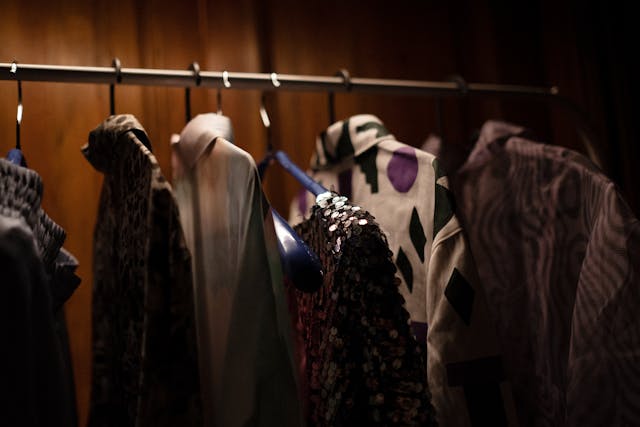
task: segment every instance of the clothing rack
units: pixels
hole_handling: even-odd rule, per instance
[[[325,76],[215,71],[201,71],[196,67],[192,70],[146,69],[140,68],[122,68],[116,59],[114,67],[100,67],[5,63],[0,63],[0,75],[0,80],[104,84],[115,85],[170,86],[187,88],[194,87],[272,91],[297,91],[337,93],[341,92],[395,95],[425,96],[438,98],[449,97],[484,97],[530,99],[546,101],[567,111],[575,122],[579,136],[588,155],[595,163],[602,167],[601,162],[595,143],[595,133],[581,108],[569,99],[560,95],[557,87],[548,88],[544,87],[474,83],[466,83],[461,77],[451,81],[426,81],[351,77],[344,70],[340,76]]]

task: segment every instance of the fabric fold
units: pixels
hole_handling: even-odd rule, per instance
[[[94,269],[92,326],[93,330],[93,366],[89,426],[202,426],[202,416],[191,265],[190,255],[185,243],[171,186],[163,177],[156,159],[150,151],[149,141],[140,123],[132,115],[118,115],[109,117],[89,134],[89,141],[82,150],[88,161],[105,176],[94,234]]]
[[[200,374],[207,425],[224,427],[243,426],[298,426],[304,424],[299,397],[297,371],[292,336],[292,325],[288,311],[274,227],[270,207],[263,193],[255,164],[250,155],[221,137],[221,131],[213,126],[218,118],[211,114],[196,116],[184,129],[179,140],[173,143],[174,184],[187,244],[193,255],[194,287],[196,307],[199,354],[202,361]]]
[[[524,426],[590,426],[635,424],[640,410],[639,373],[634,367],[640,363],[640,319],[636,314],[640,293],[640,225],[612,182],[587,158],[571,150],[534,141],[522,127],[500,121],[488,121],[483,126],[476,144],[461,168],[452,175],[453,189],[486,292],[504,352],[505,370],[511,379],[520,424]]]

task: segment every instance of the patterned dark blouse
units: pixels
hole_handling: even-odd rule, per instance
[[[314,207],[310,218],[295,228],[299,234],[321,258],[325,272],[324,285],[317,292],[309,294],[291,290],[296,295],[298,328],[303,337],[308,400],[308,421],[311,426],[328,426],[435,425],[434,411],[430,401],[423,351],[410,332],[408,314],[404,307],[404,300],[398,290],[399,281],[395,276],[396,271],[386,239],[375,220],[369,213],[349,204],[346,198],[334,194]]]
[[[149,149],[150,144],[143,128],[132,115],[120,115],[110,117],[89,134],[89,142],[83,149],[83,154],[94,167],[105,175],[94,237],[93,340],[93,377],[89,426],[189,426],[202,425],[190,255],[186,247],[171,187],[162,175],[157,161]]]
[[[453,177],[453,186],[473,251],[504,349],[506,371],[512,382],[520,427],[564,426],[627,426],[640,424],[640,229],[640,222],[623,199],[614,183],[582,155],[562,147],[542,143],[526,138],[526,129],[503,122],[489,121],[482,128],[478,141],[465,163]]]

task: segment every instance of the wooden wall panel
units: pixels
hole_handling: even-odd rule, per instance
[[[202,69],[228,69],[236,71],[257,71],[258,55],[253,21],[256,17],[252,1],[225,1],[216,3],[196,0],[184,2],[100,0],[94,2],[29,0],[31,1],[2,3],[0,17],[0,58],[7,63],[14,59],[26,63],[110,66],[113,56],[118,56],[125,67],[186,69],[194,59],[200,62]],[[108,86],[23,82],[24,117],[22,131],[23,147],[30,166],[42,176],[44,184],[43,206],[52,218],[66,229],[68,236],[65,246],[80,259],[79,274],[84,281],[66,306],[81,425],[86,421],[89,400],[91,363],[91,328],[92,236],[102,178],[81,155],[80,148],[86,141],[88,133],[109,114]],[[149,133],[155,153],[165,174],[171,177],[169,140],[171,133],[180,131],[185,122],[184,90],[175,88],[118,86],[116,90],[116,112],[135,114]],[[0,81],[0,152],[5,153],[15,144],[16,83]],[[238,140],[254,141],[256,132],[261,133],[257,114],[259,94],[230,92],[223,96],[224,111],[233,117],[243,117],[246,102],[251,102],[256,115],[249,126],[235,121]],[[193,114],[215,110],[215,91],[194,88],[192,95]]]
[[[630,96],[625,97],[623,88],[606,79],[608,69],[621,81],[629,76],[625,68],[603,53],[627,34],[607,27],[607,39],[603,41],[595,29],[600,15],[612,20],[618,15],[597,13],[599,9],[570,3],[542,0],[523,6],[492,0],[439,3],[404,0],[367,2],[270,0],[186,0],[179,2],[164,0],[95,0],[29,0],[3,3],[0,7],[0,62],[40,63],[107,66],[116,55],[125,67],[186,69],[193,60],[200,62],[201,69],[331,75],[341,68],[347,68],[353,76],[440,80],[458,72],[469,81],[545,85],[558,84],[563,93],[585,106],[601,138],[607,165],[638,209],[640,198],[634,187],[640,180],[632,163],[639,150],[632,142],[636,131],[624,119],[631,116]],[[23,146],[31,167],[41,174],[45,185],[43,205],[50,215],[68,231],[67,246],[79,259],[83,283],[66,306],[78,394],[80,418],[86,420],[90,385],[90,340],[92,235],[102,177],[82,157],[79,150],[89,131],[108,115],[108,86],[24,82]],[[581,150],[575,130],[567,115],[530,102],[500,102],[493,100],[448,99],[442,102],[444,121],[438,123],[434,99],[337,93],[334,104],[338,120],[359,113],[377,114],[400,140],[418,146],[432,132],[441,132],[448,143],[465,146],[473,130],[489,118],[505,118],[531,127],[544,139]],[[327,94],[269,92],[266,103],[273,123],[273,146],[286,150],[299,165],[307,165],[316,135],[329,125]],[[165,175],[171,177],[169,137],[184,126],[184,90],[173,88],[120,86],[116,88],[116,111],[135,114],[146,128]],[[260,93],[253,91],[222,91],[223,111],[233,119],[237,143],[259,161],[266,151],[266,133],[259,120]],[[14,145],[16,83],[0,80],[0,156]],[[269,172],[264,186],[273,205],[286,217],[288,202],[300,186],[275,165]],[[192,89],[192,114],[216,110],[216,90]]]

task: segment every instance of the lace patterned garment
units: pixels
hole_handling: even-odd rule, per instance
[[[310,218],[297,226],[296,230],[321,259],[325,272],[324,286],[315,293],[303,293],[293,289],[297,302],[299,329],[303,336],[309,399],[309,426],[341,426],[436,425],[427,382],[423,351],[410,332],[408,314],[404,307],[404,299],[398,291],[399,282],[385,236],[371,215],[334,194],[331,198],[322,200],[312,210]]]
[[[149,149],[150,143],[142,127],[132,115],[119,115],[110,117],[89,134],[89,142],[83,149],[83,154],[94,167],[105,175],[94,237],[93,340],[93,374],[89,426],[201,426],[201,412],[190,256],[186,247],[171,187],[162,175],[157,161]]]

